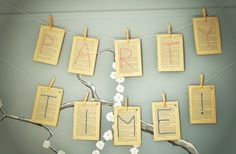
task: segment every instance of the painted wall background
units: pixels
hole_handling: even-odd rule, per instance
[[[217,110],[217,125],[189,125],[188,94],[178,95],[185,90],[189,84],[199,83],[199,73],[204,72],[207,79],[229,64],[236,60],[236,29],[236,20],[234,16],[236,12],[236,1],[232,1],[226,8],[220,10],[215,14],[221,17],[221,27],[223,51],[223,55],[205,56],[196,56],[194,43],[192,26],[186,28],[179,32],[184,34],[185,46],[185,60],[186,70],[182,73],[158,73],[156,65],[156,41],[155,34],[166,32],[167,24],[171,23],[174,30],[192,22],[193,15],[200,15],[200,8],[204,6],[210,8],[208,12],[228,1],[224,0],[162,0],[128,1],[122,0],[118,1],[106,0],[95,1],[55,0],[48,1],[44,0],[37,1],[23,0],[9,0],[8,2],[31,13],[38,18],[47,21],[49,13],[53,15],[55,26],[63,27],[78,34],[83,34],[83,29],[86,24],[89,28],[89,36],[100,38],[100,49],[107,48],[113,48],[113,39],[124,37],[124,30],[128,27],[131,31],[131,37],[142,37],[142,48],[144,72],[144,76],[140,78],[130,78],[125,80],[125,93],[129,98],[130,105],[142,105],[142,118],[151,123],[151,101],[160,100],[162,91],[166,92],[169,100],[179,100],[181,117],[182,138],[192,142],[198,149],[201,154],[228,154],[235,153],[234,145],[236,136],[235,130],[236,86],[235,77],[236,73],[235,64],[219,74],[208,83],[216,84]],[[31,117],[37,84],[47,84],[54,75],[57,79],[55,85],[64,88],[65,92],[74,97],[82,99],[87,89],[77,80],[76,76],[67,72],[73,35],[67,33],[65,38],[59,63],[57,67],[34,62],[32,60],[40,24],[36,21],[0,3],[0,97],[4,102],[4,106],[7,112],[18,116]],[[0,122],[0,144],[1,154],[16,154],[20,153],[31,154],[53,154],[50,150],[45,149],[41,146],[47,135],[41,128],[9,119]],[[95,142],[72,141],[72,128],[73,108],[61,111],[58,127],[53,129],[54,133],[52,143],[56,148],[64,150],[68,154],[88,154],[95,148]],[[98,57],[94,78],[85,78],[96,85],[98,93],[102,98],[112,100],[115,93],[115,82],[109,78],[112,68],[112,55],[108,53],[102,53]],[[151,154],[182,154],[186,152],[180,148],[172,146],[166,142],[155,143],[151,135],[144,133],[142,135],[143,145],[140,149],[140,153]],[[114,147],[110,141],[102,153],[107,154],[129,153],[129,147]],[[102,127],[102,133],[112,125],[105,120],[105,114],[113,109],[103,106]],[[63,102],[73,101],[72,97],[64,96]]]

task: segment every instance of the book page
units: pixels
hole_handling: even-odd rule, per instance
[[[205,20],[205,18],[200,17],[202,18],[193,18],[194,36],[195,40],[196,50],[198,55],[205,55],[216,54],[220,54],[222,53],[221,48],[221,41],[220,30],[219,17],[207,17],[207,20]]]
[[[39,34],[36,46],[35,52],[33,58],[33,60],[39,62],[53,65],[57,65],[58,63],[59,58],[63,41],[65,33],[65,29],[58,28],[54,27],[53,26],[51,31],[49,26],[47,26],[41,25]]]
[[[94,75],[94,71],[96,62],[97,52],[99,40],[98,39],[88,38],[84,39],[83,37],[74,36],[73,38],[73,42],[72,47],[70,59],[68,72],[78,74],[86,75],[90,76]]]
[[[101,103],[99,102],[85,102],[87,103],[81,102],[75,102],[74,109],[74,113],[73,132],[73,139],[86,140],[99,140],[100,136],[100,121],[101,107]]]
[[[215,91],[215,86],[213,85],[205,85],[202,87],[198,85],[190,85],[189,88],[189,102],[190,120],[191,124],[199,124],[216,123],[216,110]]]
[[[129,40],[115,40],[115,57],[117,73],[116,75],[119,77],[129,77],[142,76],[142,65],[141,46],[140,39],[131,39]]]
[[[154,133],[154,140],[157,141],[176,140],[180,139],[181,138],[180,125],[179,111],[178,102],[176,101],[174,102],[166,102],[167,106],[165,106],[163,102],[153,102],[152,105],[153,127]]]
[[[161,34],[157,35],[157,47],[158,67],[158,71],[184,71],[184,61],[183,42],[183,35],[181,34]]]
[[[140,107],[115,107],[114,110],[114,145],[141,145],[141,120]]]
[[[32,122],[48,125],[52,126],[56,126],[58,121],[60,106],[62,101],[63,89],[55,88],[50,88],[46,86],[38,86],[37,89],[36,97],[34,106],[33,111],[32,118]]]

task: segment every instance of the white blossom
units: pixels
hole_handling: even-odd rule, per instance
[[[106,114],[106,119],[110,122],[114,122],[114,116],[113,112],[110,112]]]
[[[125,78],[123,77],[116,77],[116,82],[119,83],[123,83],[125,80]]]
[[[56,153],[58,154],[65,154],[65,152],[61,150]]]
[[[112,132],[113,131],[109,130],[105,132],[103,136],[103,138],[107,141],[114,139],[113,138]]]
[[[121,94],[119,93],[115,93],[117,94],[114,96],[114,101],[117,102],[122,102],[124,98],[125,97]]]
[[[112,128],[114,131],[114,124],[112,124]]]
[[[103,141],[99,141],[96,143],[96,147],[100,150],[102,150],[104,148],[105,144]]]
[[[137,148],[141,147],[139,146],[141,145],[135,145],[132,147]]]
[[[117,102],[113,104],[113,107],[122,106],[121,102]]]
[[[116,69],[116,64],[117,63],[113,62],[112,67],[115,71]]]
[[[112,79],[116,79],[116,72],[111,72],[110,77]]]
[[[124,86],[120,84],[118,84],[116,88],[116,91],[120,93],[123,93],[124,91]]]
[[[42,146],[47,149],[50,147],[50,141],[46,140],[44,141]]]
[[[93,150],[92,154],[99,154],[101,153],[97,150]]]
[[[130,151],[131,154],[138,154],[139,150],[136,148],[131,148]]]

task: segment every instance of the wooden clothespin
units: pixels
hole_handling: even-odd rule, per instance
[[[125,101],[126,112],[127,110],[128,112],[128,98],[126,96]]]
[[[88,100],[88,99],[90,92],[87,92],[83,102],[84,106]]]
[[[52,87],[56,79],[55,76],[50,82],[48,86],[50,89]]]
[[[205,20],[206,23],[207,21],[207,12],[206,8],[202,8],[202,14]]]
[[[166,93],[164,91],[162,95],[163,99],[164,107],[168,106],[167,105],[166,100]]]
[[[204,74],[202,74],[204,73],[200,74],[200,83],[201,89],[203,87],[204,83]]]
[[[172,29],[172,25],[170,24],[168,24],[168,33],[171,39]]]
[[[84,40],[86,40],[88,32],[88,27],[86,26],[84,30]]]
[[[127,27],[126,32],[126,37],[128,43],[130,38],[130,33]]]
[[[49,24],[50,30],[52,30],[53,24],[53,19],[52,15],[49,15]]]

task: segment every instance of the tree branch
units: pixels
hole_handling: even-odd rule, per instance
[[[114,102],[112,101],[104,100],[99,97],[96,91],[96,87],[92,84],[83,79],[81,75],[78,74],[77,77],[80,81],[83,84],[90,89],[90,91],[92,95],[92,100],[101,102],[102,104],[103,105],[113,107]],[[199,153],[193,144],[184,140],[178,140],[174,141],[167,141],[174,146],[178,146],[182,148],[188,152],[190,154],[199,154]],[[142,127],[142,131],[153,135],[153,128],[152,124],[150,124],[142,120],[141,123]],[[65,109],[69,107],[73,107],[74,106],[73,102],[68,102],[70,103],[66,103],[61,106],[61,110]],[[113,53],[114,56],[114,51],[110,50],[108,51]]]

